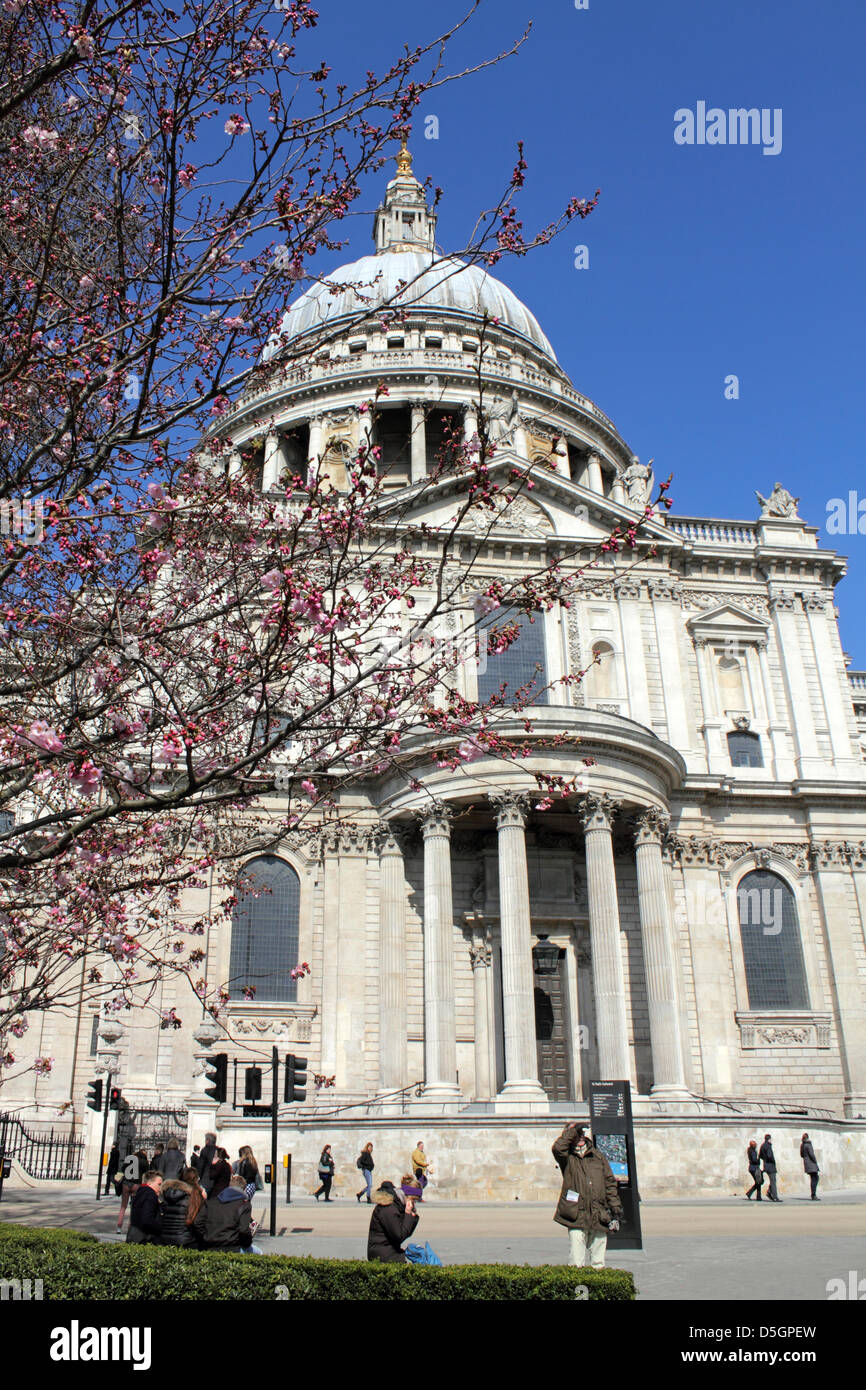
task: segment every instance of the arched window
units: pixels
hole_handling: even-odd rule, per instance
[[[297,986],[290,973],[298,964],[300,881],[294,869],[278,857],[267,855],[251,860],[238,877],[237,904],[233,910],[229,986],[231,999],[245,998],[245,988],[255,988],[253,999],[258,1002],[295,1002]]]
[[[589,667],[586,676],[586,694],[593,699],[603,699],[615,697],[617,692],[616,654],[611,644],[605,641],[596,641],[592,647],[593,664]]]
[[[768,870],[753,870],[744,876],[737,888],[738,913],[750,1009],[800,1009],[809,1007],[802,947],[794,894],[790,886],[778,875]]]
[[[478,623],[478,701],[484,703],[500,692],[500,687],[505,686],[504,697],[506,703],[514,703],[519,693],[530,703],[548,704],[548,693],[545,688],[548,682],[544,632],[544,615],[540,611],[530,615],[515,608],[498,608]],[[520,626],[519,634],[504,651],[497,652],[495,638],[488,638],[489,628],[502,629],[516,622]]]

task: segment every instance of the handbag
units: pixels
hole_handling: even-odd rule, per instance
[[[409,1262],[415,1264],[442,1267],[442,1261],[427,1242],[423,1247],[419,1244],[410,1244],[406,1246],[404,1252]]]

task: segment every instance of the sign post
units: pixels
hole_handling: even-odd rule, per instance
[[[643,1249],[640,1216],[640,1202],[634,1140],[630,1085],[629,1081],[591,1081],[589,1098],[590,1121],[593,1143],[609,1162],[616,1180],[623,1211],[619,1231],[608,1235],[608,1249]]]

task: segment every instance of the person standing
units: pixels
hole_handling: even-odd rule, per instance
[[[122,1172],[119,1146],[116,1141],[110,1150],[106,1175],[105,1195],[109,1195],[112,1185],[116,1196],[120,1196],[122,1191]],[[117,1181],[118,1175],[121,1175],[121,1181]]]
[[[127,1154],[122,1161],[121,1168],[123,1179],[121,1190],[121,1204],[117,1222],[117,1232],[121,1231],[128,1203],[136,1194],[141,1183],[143,1174],[149,1169],[149,1162],[147,1154],[140,1150],[134,1153]]]
[[[375,1167],[373,1157],[373,1142],[368,1142],[362,1150],[356,1162],[356,1166],[362,1171],[365,1183],[365,1187],[360,1192],[356,1193],[356,1198],[359,1203],[366,1193],[367,1204],[372,1204],[371,1194],[372,1190],[372,1174]]]
[[[207,1174],[207,1181],[203,1176],[203,1186],[209,1199],[217,1197],[229,1186],[232,1176],[231,1167],[227,1151],[221,1147],[216,1149]],[[245,1180],[242,1186],[246,1186]]]
[[[424,1150],[423,1141],[418,1141],[417,1145],[411,1156],[411,1166],[414,1174],[422,1191],[427,1187],[429,1162]],[[423,1201],[423,1197],[418,1197],[418,1202]]]
[[[320,1186],[313,1194],[317,1202],[323,1191],[326,1203],[331,1201],[330,1194],[335,1168],[335,1164],[332,1154],[330,1145],[325,1145],[318,1161],[318,1175],[320,1179]]]
[[[591,1266],[596,1269],[604,1268],[608,1233],[617,1231],[622,1210],[617,1184],[608,1161],[593,1145],[582,1127],[573,1122],[567,1125],[552,1146],[553,1155],[562,1172],[562,1188],[553,1220],[569,1230],[569,1264],[581,1267]]]
[[[233,1172],[244,1178],[246,1195],[250,1201],[255,1193],[264,1189],[264,1184],[261,1178],[259,1167],[251,1146],[246,1145],[239,1148],[239,1159],[233,1168]]]
[[[819,1181],[819,1168],[813,1146],[808,1133],[804,1133],[801,1140],[800,1155],[803,1160],[804,1170],[810,1177],[811,1200],[816,1201],[821,1199],[817,1197],[817,1189]]]
[[[216,1136],[212,1131],[205,1134],[205,1143],[198,1153],[196,1164],[206,1196],[209,1191],[208,1185],[209,1181],[210,1168],[216,1152]]]
[[[229,1183],[216,1197],[210,1197],[201,1207],[192,1225],[206,1248],[260,1255],[262,1250],[252,1243],[251,1204],[244,1191],[244,1179],[239,1175],[230,1176]]]
[[[777,1186],[777,1167],[770,1134],[766,1134],[758,1154],[763,1164],[763,1170],[769,1181],[768,1201],[779,1203],[783,1200],[778,1197]]]
[[[156,1170],[150,1169],[143,1174],[141,1182],[133,1198],[130,1210],[130,1222],[127,1238],[127,1243],[144,1243],[159,1244],[162,1236],[162,1214],[159,1196],[162,1183],[162,1174]]]
[[[163,1143],[157,1143],[150,1164],[151,1169],[164,1175],[164,1155],[165,1147]]]
[[[179,1146],[178,1140],[172,1136],[167,1142],[159,1169],[166,1181],[179,1179],[182,1172],[187,1166],[185,1157]]]
[[[762,1193],[763,1175],[761,1170],[757,1144],[755,1140],[750,1140],[747,1150],[747,1164],[752,1183],[752,1187],[747,1190],[746,1198],[751,1200],[751,1194],[755,1192],[757,1201],[762,1201]]]
[[[407,1258],[401,1244],[414,1232],[419,1220],[412,1197],[402,1199],[390,1181],[385,1181],[380,1186],[375,1195],[368,1237],[367,1261],[399,1262],[406,1263]]]

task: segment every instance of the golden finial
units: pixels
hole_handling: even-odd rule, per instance
[[[412,161],[407,142],[405,138],[401,142],[401,149],[396,159],[398,176],[412,176]]]

